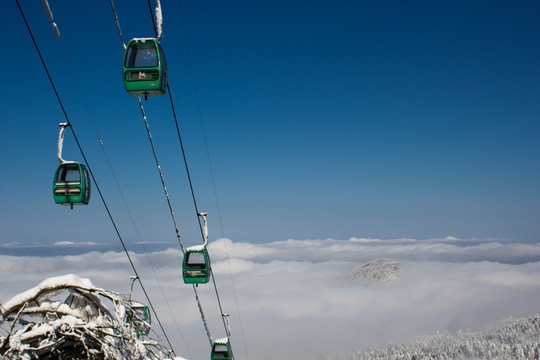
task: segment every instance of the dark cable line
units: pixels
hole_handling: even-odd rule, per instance
[[[181,237],[174,214],[166,186],[165,182],[157,156],[151,135],[145,112],[141,101],[139,97],[138,99],[139,105],[143,118],[146,128],[156,164],[159,172],[162,184],[172,218],[174,225],[177,238],[181,249],[183,253],[185,252]],[[114,16],[118,31],[118,32],[124,51],[126,47],[121,28],[116,11],[113,0],[110,0],[111,7]],[[191,353],[180,330],[178,324],[176,324],[177,328],[189,354]],[[162,292],[170,310],[170,307],[162,288]],[[206,321],[203,314],[203,321]]]
[[[186,154],[181,135],[177,116],[174,104],[172,97],[170,87],[168,82],[167,87],[169,98],[177,132],[178,137],[181,149],[182,156],[187,175],[192,197],[193,202],[195,209],[196,215],[198,220],[200,231],[204,242],[204,234],[203,229],[199,215],[199,211],[197,203],[194,189],[193,184],[190,173]],[[156,23],[154,19],[152,8],[150,0],[147,1],[154,30],[156,36],[157,38],[157,34]],[[195,286],[193,286],[199,306],[201,314],[204,319],[204,314],[198,300],[198,295]],[[208,337],[212,343],[211,337],[207,328]],[[217,288],[214,281],[214,285],[217,294]],[[220,310],[222,309],[220,302],[219,304]],[[218,297],[218,303],[219,301],[219,295]],[[205,323],[205,327],[207,326]]]
[[[218,303],[222,319],[225,329],[226,334],[228,339],[230,351],[231,353],[231,358],[234,359],[234,357],[232,347],[230,340],[231,335],[225,319],[224,314],[225,314],[222,307],[218,291],[217,290],[217,286],[216,282],[215,277],[212,270],[211,274],[214,287],[217,298]]]
[[[75,140],[94,183],[113,226],[135,274],[139,280],[142,289],[149,304],[153,311],[167,341],[173,354],[175,354],[174,349],[165,331],[146,290],[139,276],[135,266],[127,249],[112,215],[107,204],[95,177],[74,130],[68,115],[67,114],[58,92],[41,53],[22,9],[18,0],[16,0],[17,5],[40,59],[48,77],[50,83],[53,89],[67,122],[67,126],[70,128]]]
[[[181,236],[178,228],[170,200],[161,168],[159,164],[157,156],[149,128],[149,127],[144,110],[140,97],[138,97],[138,100],[145,124],[155,159],[156,165],[158,169],[162,183],[165,194],[169,207],[172,219],[174,223],[175,229],[181,250],[185,255],[185,248],[181,240]],[[205,330],[210,343],[212,346],[212,339],[207,321],[198,294],[196,287],[193,284],[193,289],[198,307]],[[192,192],[193,199],[195,206],[197,206],[195,198],[191,180],[187,166],[186,157],[184,156],[185,163],[189,181]],[[202,233],[202,226],[199,218],[199,225]],[[176,114],[173,107],[173,112],[176,119]],[[170,95],[170,89],[168,89],[169,93]]]
[[[158,170],[168,205],[174,225],[177,238],[181,249],[183,253],[185,253],[185,249],[182,241],[181,236],[176,220],[170,199],[161,167],[158,160],[157,155],[154,144],[149,127],[145,112],[140,97],[138,97],[138,101],[141,112],[147,132],[152,150],[156,166]]]
[[[209,167],[217,209],[219,222],[221,228],[222,236],[224,236],[224,231],[220,208],[218,200],[213,170],[210,159],[206,131],[203,120],[201,107],[199,94],[195,76],[194,68],[192,58],[191,51],[184,19],[182,7],[181,0],[178,0],[179,5],[181,22],[184,35],[184,39],[186,44],[187,55],[191,73],[196,102],[203,136],[206,153],[208,160]]]
[[[85,99],[80,85],[61,38],[57,36],[67,63],[74,79],[75,83],[91,122],[92,126],[99,141],[101,148],[114,179],[117,187],[136,233],[140,241],[140,244],[160,289],[163,297],[171,315],[189,356],[192,357],[190,350],[180,329],[169,302],[166,296],[161,283],[150,258],[134,219],[118,180],[100,135],[98,131],[88,105]],[[115,17],[116,23],[119,24],[114,5],[113,0],[111,0],[111,4]],[[126,44],[124,44],[121,29],[119,28],[119,34],[122,41],[124,49]],[[157,317],[157,314],[153,314]]]
[[[213,188],[215,198],[218,212],[218,216],[223,236],[224,234],[223,225],[219,205],[213,172],[210,159],[207,141],[206,133],[202,117],[202,113],[195,78],[193,66],[187,34],[181,6],[180,3],[180,13],[188,52],[189,62],[193,80],[199,116],[203,134],[205,147],[210,169]],[[182,155],[189,183],[193,201],[199,224],[200,230],[204,241],[204,236],[201,221],[198,215],[199,211],[192,182],[186,155],[181,136],[177,117],[172,97],[172,93],[168,82],[167,87],[171,106],[173,113]],[[222,306],[217,285],[213,272],[211,272],[214,288],[216,295],[226,333],[230,342],[230,332],[223,316],[224,312]],[[153,14],[152,8],[150,0],[147,0],[148,7],[154,30],[156,36],[157,38],[157,29]],[[240,317],[240,322],[246,354],[248,356],[247,346],[244,334],[243,325]],[[231,272],[231,277],[235,294],[235,299],[237,308],[239,312],[238,300],[236,295],[236,291]],[[232,347],[229,343],[233,360]],[[202,312],[202,308],[200,308],[201,314]],[[228,253],[227,254],[227,258],[229,258]]]
[[[148,135],[151,146],[153,151],[154,157],[158,171],[159,172],[163,187],[174,224],[177,236],[182,252],[185,253],[185,251],[174,214],[162,172],[157,156],[148,123],[144,109],[140,97],[138,97],[139,106],[141,111]],[[200,313],[210,344],[212,344],[212,340],[206,318],[201,305],[196,288],[193,285],[193,288]],[[120,26],[114,7],[113,1],[111,0],[111,4],[115,17],[120,37],[123,44],[124,43]],[[192,184],[190,178],[190,186],[192,190],[193,199],[195,200]],[[202,234],[203,233],[202,226],[199,218],[199,226]],[[151,15],[155,31],[156,26],[152,15]],[[173,111],[176,120],[176,114],[173,107]],[[151,6],[148,2],[150,10],[151,12]],[[156,32],[156,38],[157,36],[157,30]],[[188,172],[188,178],[189,176],[189,170]],[[171,102],[172,104],[172,97]]]
[[[61,39],[59,39],[64,55],[70,69],[76,85],[85,107],[90,119],[92,126],[99,141],[101,148],[120,194],[127,212],[138,237],[144,253],[160,289],[166,304],[172,317],[189,356],[192,357],[190,350],[175,318],[171,307],[168,301],[160,281],[148,253],[134,219],[118,180],[100,135],[98,131],[88,105],[83,95],[83,93],[75,73]],[[153,314],[157,317],[157,314]],[[121,37],[121,30],[120,35]]]
[[[186,155],[179,127],[178,120],[174,104],[171,93],[171,91],[168,81],[167,84],[167,88],[172,111],[175,122],[178,137],[185,166],[192,197],[193,202],[196,214],[199,224],[201,234],[204,241],[203,229],[198,215],[199,211],[192,182]],[[150,14],[152,21],[154,32],[157,38],[157,29],[156,23],[154,18],[151,4],[150,0],[146,0],[148,5]]]
[[[176,128],[182,155],[184,163],[192,196],[193,203],[198,220],[200,230],[203,237],[204,242],[204,237],[202,225],[200,219],[198,215],[199,211],[196,199],[193,185],[190,173],[186,155],[180,131],[176,113],[169,85],[168,83],[167,86],[168,92],[173,114],[175,121]]]
[[[185,255],[185,250],[182,242],[180,233],[177,225],[176,218],[173,211],[168,192],[166,186],[164,178],[163,173],[159,164],[154,144],[149,127],[145,112],[140,97],[138,97],[138,100],[147,132],[157,168],[160,176],[164,192],[168,203],[171,216],[175,227],[176,233],[182,251]],[[212,341],[207,321],[200,302],[197,291],[195,286],[193,286],[197,303],[201,316],[208,338],[211,344]]]
[[[204,142],[208,163],[216,205],[221,231],[222,237],[225,238],[225,234],[218,197],[214,174],[208,146],[207,136],[202,114],[200,99],[192,58],[191,50],[184,17],[182,5],[182,1],[178,0],[181,23],[187,52],[188,61],[190,68],[195,96]],[[233,289],[234,297],[239,320],[242,338],[247,358],[249,358],[249,355],[246,341],[244,328],[239,305],[234,279],[231,268],[229,254],[226,243],[224,242],[231,281]]]
[[[193,202],[201,233],[204,241],[204,233],[200,218],[199,217],[199,211],[188,165],[187,158],[183,144],[180,131],[171,91],[169,84],[167,84],[168,93],[177,131],[179,141],[190,188]],[[141,108],[154,154],[157,166],[158,167],[171,212],[174,220],[174,215],[168,196],[163,177],[157,158],[148,126],[140,98],[139,99],[139,104]],[[212,274],[213,283],[223,322],[229,340],[230,342],[230,332],[223,316],[224,314],[215,279],[213,272]],[[204,313],[201,306],[195,286],[193,286],[199,308],[207,333],[211,346],[212,344],[211,336],[205,320]],[[152,8],[150,0],[147,1],[147,2],[156,38],[158,36],[156,23],[154,19]],[[209,157],[208,152],[209,154],[204,126],[201,119],[207,155]],[[214,189],[214,193],[216,196],[215,182],[212,169],[210,163],[210,169],[212,173],[212,178]],[[220,211],[218,207],[218,213],[222,231],[223,234],[223,228]],[[177,227],[176,227],[179,240],[182,251],[184,251],[182,243],[180,239]],[[201,113],[200,106],[200,102],[197,96],[197,102],[200,115]],[[190,64],[193,77],[194,77],[192,62],[190,57]],[[120,36],[122,37],[120,27],[118,21],[117,22]],[[234,360],[234,356],[231,349],[231,356]]]
[[[150,1],[151,0],[147,0],[147,2],[150,14],[152,15],[150,16],[152,21],[153,27],[155,33],[156,39],[158,34],[157,32],[157,28],[153,13],[152,8]]]
[[[171,106],[174,118],[183,159],[189,183],[193,201],[196,213],[198,220],[200,231],[204,242],[204,234],[203,229],[200,218],[198,215],[199,213],[195,194],[185,151],[179,127],[178,120],[176,113],[169,83],[167,83],[167,87]],[[223,315],[223,311],[216,282],[212,271],[211,275],[213,279],[214,288],[219,306],[221,314]],[[147,0],[148,5],[156,37],[157,37],[157,32],[156,25],[153,14],[152,7],[149,0]],[[223,325],[228,336],[230,336],[225,319],[224,320],[222,315]],[[203,315],[201,306],[200,308],[201,315]],[[194,288],[196,293],[195,286]],[[209,332],[208,334],[210,339]]]

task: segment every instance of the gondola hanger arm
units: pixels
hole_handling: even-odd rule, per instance
[[[60,128],[58,140],[58,146],[57,155],[60,162],[60,163],[64,163],[67,161],[62,158],[63,143],[65,128],[71,125],[68,123],[61,123],[59,124]]]
[[[230,325],[229,314],[227,314],[223,313],[222,316],[226,323],[227,337],[228,339],[230,336]]]
[[[156,40],[159,41],[162,39],[163,35],[163,20],[162,16],[161,5],[159,0],[156,0],[156,4],[155,11],[157,26],[157,31]]]
[[[208,233],[207,220],[206,218],[208,214],[206,213],[198,213],[198,217],[199,216],[203,218],[203,229],[202,227],[203,232],[203,236],[204,244],[203,243],[204,248],[206,248],[208,244]]]

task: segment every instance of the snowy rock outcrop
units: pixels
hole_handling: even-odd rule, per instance
[[[351,280],[360,279],[364,279],[374,283],[381,284],[391,282],[396,280],[398,276],[399,264],[395,261],[385,258],[372,260],[362,265],[355,267],[352,271],[349,277]]]

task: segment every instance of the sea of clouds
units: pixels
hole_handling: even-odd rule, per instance
[[[448,237],[440,239],[407,239],[289,240],[262,244],[238,243],[225,238],[210,242],[209,249],[222,310],[230,315],[232,335],[231,341],[236,359],[350,359],[356,350],[392,341],[406,340],[416,336],[435,334],[439,331],[451,331],[481,329],[491,322],[510,317],[520,317],[538,313],[540,293],[540,244],[517,243],[492,239],[459,239]],[[183,283],[181,277],[181,251],[169,248],[164,250],[131,253],[132,259],[177,355],[190,359],[207,358],[210,350],[209,344],[192,287]],[[88,251],[80,254],[75,243],[57,243],[58,247],[72,246],[74,255],[42,256],[1,255],[8,246],[0,247],[0,303],[50,277],[72,273],[91,280],[95,286],[128,294],[133,271],[124,252],[110,251]],[[365,279],[350,279],[354,267],[382,257],[399,264],[397,280],[381,284]],[[214,286],[211,282],[197,288],[212,337],[221,339],[225,334]],[[136,285],[134,297],[146,303],[140,287]],[[80,244],[87,250],[94,244]]]

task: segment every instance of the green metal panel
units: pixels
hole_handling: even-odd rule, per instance
[[[153,38],[146,38],[144,39],[132,39],[126,48],[123,64],[123,76],[125,87],[127,92],[134,96],[160,96],[165,94],[167,89],[167,67],[164,54],[158,41]]]

